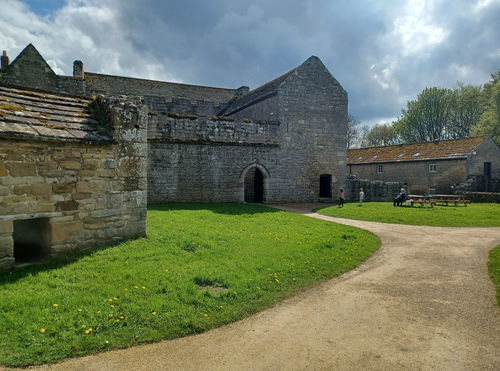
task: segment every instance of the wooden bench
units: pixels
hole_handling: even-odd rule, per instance
[[[455,205],[453,206],[459,206],[457,205],[462,204],[466,207],[468,203],[472,202],[471,201],[460,195],[436,195],[432,197],[435,199],[435,203],[443,205],[448,206],[451,204]]]
[[[435,195],[431,196],[415,195],[408,195],[406,203],[412,206],[415,204],[420,204],[420,208],[426,205],[430,205],[430,207],[434,207],[434,205],[443,205],[447,206],[451,204],[455,206],[462,204],[466,207],[471,201],[460,195]]]
[[[431,197],[419,195],[408,195],[407,198],[406,203],[412,207],[413,207],[414,204],[420,204],[420,207],[424,207],[426,205],[430,205],[430,207],[434,207],[435,202]]]

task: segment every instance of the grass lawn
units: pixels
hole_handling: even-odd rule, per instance
[[[38,364],[110,349],[194,334],[237,320],[268,307],[317,283],[352,269],[368,258],[380,245],[380,239],[369,232],[259,206],[236,204],[168,204],[149,207],[148,216],[148,237],[126,242],[112,247],[50,259],[42,264],[0,273],[0,365],[23,366]]]
[[[329,207],[317,210],[316,213],[334,217],[390,223],[416,225],[437,226],[464,227],[473,227],[500,226],[500,204],[493,204],[479,203],[469,204],[466,208],[462,205],[458,206],[436,206],[432,208],[428,206],[422,207],[418,206],[410,207],[394,207],[391,202],[368,202],[359,207],[357,203],[346,203],[343,208]]]
[[[489,254],[488,268],[489,274],[496,288],[496,295],[497,303],[500,307],[500,245],[491,250]]]

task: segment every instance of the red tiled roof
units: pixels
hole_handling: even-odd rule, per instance
[[[446,140],[431,142],[418,143],[356,149],[349,149],[347,155],[347,164],[377,163],[386,162],[403,162],[442,159],[451,159],[464,158],[469,154],[481,143],[488,137],[483,136],[462,139]]]

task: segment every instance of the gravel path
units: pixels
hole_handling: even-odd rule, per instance
[[[375,255],[357,269],[283,302],[272,308],[238,322],[199,335],[69,360],[42,369],[63,370],[282,370],[500,370],[500,311],[495,302],[495,290],[487,274],[486,260],[489,249],[500,243],[500,228],[449,228],[395,225],[335,218],[315,214],[309,211],[318,204],[275,205],[282,209],[366,229],[380,235],[383,245]]]

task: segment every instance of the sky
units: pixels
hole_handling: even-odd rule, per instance
[[[206,0],[1,0],[0,23],[0,50],[6,50],[11,60],[29,43],[33,43],[57,74],[71,75],[73,60],[83,60],[85,71],[199,85],[234,88],[245,85],[253,89],[299,65],[312,55],[317,55],[349,94],[349,113],[365,124],[388,123],[399,116],[407,101],[415,98],[426,87],[436,86],[454,89],[459,82],[469,85],[482,85],[490,79],[490,74],[500,69],[500,0]]]

